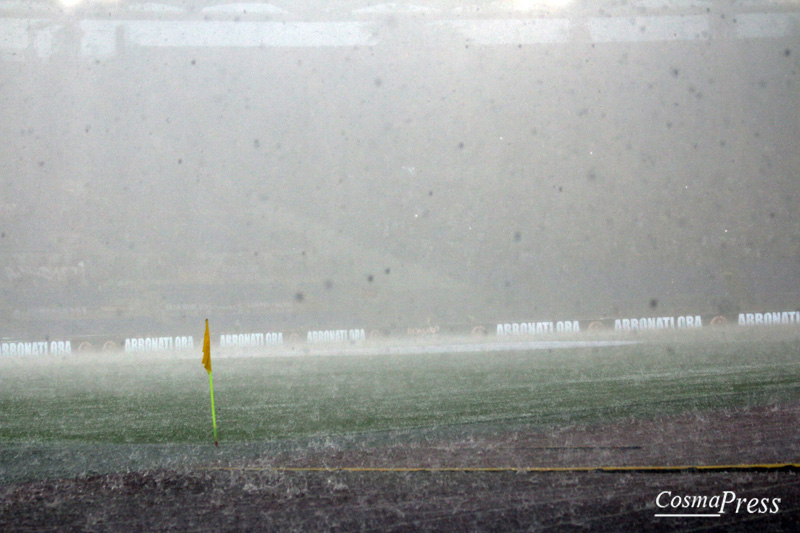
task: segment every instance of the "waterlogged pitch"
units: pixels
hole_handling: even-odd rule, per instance
[[[220,445],[423,428],[445,431],[544,426],[602,421],[623,417],[655,417],[690,411],[791,402],[800,400],[800,349],[796,340],[764,341],[653,342],[613,347],[445,354],[322,356],[212,358]],[[198,350],[197,358],[164,354],[158,357],[122,353],[0,360],[0,440],[7,443],[59,443],[202,444],[212,441],[208,380]]]

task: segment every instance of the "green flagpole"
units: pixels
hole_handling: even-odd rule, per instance
[[[212,373],[210,372],[208,373],[209,377],[210,394],[211,402],[211,408],[213,428],[214,440],[215,446],[218,446],[217,428],[215,414],[214,399],[213,386]]]
[[[205,320],[205,332],[203,346],[203,356],[202,363],[209,376],[212,419],[213,424],[214,440],[215,446],[218,446],[217,430],[215,413],[213,389],[212,370],[210,354],[210,336],[208,319]]]

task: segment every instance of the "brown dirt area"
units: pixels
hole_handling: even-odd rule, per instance
[[[687,414],[651,420],[622,420],[612,423],[515,430],[506,434],[476,434],[449,441],[427,437],[405,444],[397,442],[381,446],[333,446],[304,452],[301,456],[287,451],[266,454],[253,461],[186,465],[177,468],[83,476],[73,478],[8,484],[0,488],[0,531],[119,531],[123,530],[180,531],[307,530],[361,531],[656,530],[795,530],[800,516],[800,472],[794,470],[645,472],[354,472],[335,470],[344,467],[425,467],[429,468],[717,465],[800,463],[800,446],[797,429],[800,416],[799,405],[775,405],[765,407]],[[738,511],[730,504],[720,517],[677,518],[654,516],[658,513],[709,512],[709,508],[697,509],[659,508],[655,502],[663,491],[661,504],[676,496],[714,496],[732,492],[744,502]],[[748,513],[744,507],[753,498],[770,503],[766,512]],[[288,466],[332,468],[323,472],[287,472],[274,469]]]

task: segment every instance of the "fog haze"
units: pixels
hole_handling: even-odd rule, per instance
[[[27,41],[6,41],[0,61],[0,286],[3,333],[53,335],[197,329],[198,319],[210,316],[220,328],[356,327],[400,328],[431,324],[674,313],[734,313],[740,310],[798,306],[800,267],[800,149],[800,51],[797,4],[698,3],[674,12],[622,3],[595,9],[579,3],[562,11],[488,10],[488,14],[462,13],[444,1],[435,12],[338,2],[329,11],[275,2],[286,13],[209,15],[198,5],[177,5],[185,14],[134,14],[122,4],[37,17],[5,8],[0,21],[25,20]],[[277,22],[356,23],[365,44],[274,46],[267,40],[217,46],[205,24],[239,21],[252,29]],[[709,21],[707,33],[662,40],[605,37],[591,25],[643,16],[643,35],[655,19],[681,15]],[[538,42],[490,21],[570,20],[563,42]],[[749,37],[738,29],[736,15],[780,13],[794,25],[776,35]],[[193,21],[208,38],[206,45],[182,44],[170,22]],[[88,20],[112,25],[113,38],[93,41]],[[160,24],[164,45],[142,45],[147,24]],[[480,22],[490,37],[468,29]]]

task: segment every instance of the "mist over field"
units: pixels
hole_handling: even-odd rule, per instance
[[[589,3],[486,3],[484,12],[445,1],[423,10],[366,2],[334,2],[322,9],[277,1],[270,9],[214,10],[212,5],[174,2],[157,13],[133,9],[138,3],[94,4],[42,16],[42,3],[0,4],[0,20],[9,32],[0,57],[0,312],[2,335],[47,337],[96,334],[196,334],[205,316],[221,331],[301,327],[421,327],[441,323],[715,313],[796,308],[800,291],[800,181],[799,51],[796,4],[684,3],[661,8],[625,2]],[[314,24],[322,45],[303,45],[305,23]],[[762,15],[788,20],[779,32],[764,30]],[[525,30],[532,19],[542,31]]]
[[[379,0],[0,0],[0,530],[216,531],[487,530],[576,529],[638,531],[706,528],[793,531],[800,511],[800,158],[800,0],[449,0],[390,2]]]

